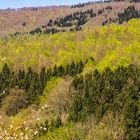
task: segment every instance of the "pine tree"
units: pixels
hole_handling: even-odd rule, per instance
[[[46,73],[45,68],[44,66],[41,70],[40,75],[40,79],[41,89],[42,93],[46,85]]]
[[[25,72],[24,70],[19,70],[18,77],[18,84],[19,88],[23,88],[24,85],[22,84],[24,84]]]
[[[14,72],[11,72],[10,79],[10,84],[9,82],[10,86],[9,84],[10,88],[11,88],[15,87],[17,84],[17,77]]]
[[[27,97],[30,104],[35,102],[37,99],[40,94],[41,96],[41,89],[40,85],[39,76],[37,73],[32,73],[32,78],[30,80],[29,87],[28,88]]]
[[[76,72],[76,67],[74,61],[73,61],[70,66],[69,68],[69,72],[70,76],[74,76]]]
[[[56,65],[55,65],[53,69],[53,76],[55,77],[56,76],[57,78],[58,74],[58,69]]]
[[[65,75],[70,75],[70,66],[71,65],[67,64],[65,72]]]
[[[128,82],[123,90],[123,91],[125,94],[124,98],[123,96],[122,98],[126,99],[124,101],[123,111],[125,119],[125,127],[126,129],[125,128],[126,139],[133,140],[140,139],[140,122],[139,124],[140,120],[140,105],[139,107],[140,101],[139,88],[137,85],[136,87],[133,79],[129,79]]]
[[[32,82],[33,75],[33,71],[31,67],[29,67],[26,75],[25,76],[23,84],[25,90],[28,91],[30,86],[31,80]]]
[[[65,72],[65,70],[63,66],[61,64],[58,68],[58,73],[59,77],[60,77],[64,76]]]
[[[10,87],[10,75],[11,73],[7,63],[5,63],[2,70],[2,83],[3,81],[2,88],[3,92],[5,89],[5,92],[9,93]]]
[[[77,74],[78,72],[79,74],[82,73],[84,66],[83,62],[81,60],[78,64]]]
[[[53,74],[52,69],[50,67],[48,70],[47,68],[46,77],[47,82],[48,81],[52,78]]]
[[[2,74],[4,82],[6,82],[6,80],[8,80],[10,76],[10,70],[7,63],[5,63],[2,70]]]

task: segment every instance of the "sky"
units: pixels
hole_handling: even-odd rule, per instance
[[[84,2],[88,2],[90,0],[0,0],[0,9],[15,8],[30,7],[41,6],[56,5],[69,5],[76,4],[82,2],[80,3]]]

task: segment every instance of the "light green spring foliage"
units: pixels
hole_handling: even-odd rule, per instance
[[[48,95],[50,91],[51,92],[63,79],[59,78],[52,78],[47,84],[47,85],[42,94],[43,95],[39,97],[39,103],[42,105],[46,103],[48,99]]]
[[[76,124],[71,124],[73,123],[69,124],[68,124],[62,127],[58,128],[53,131],[49,131],[47,134],[42,136],[37,139],[40,140],[47,140],[45,139],[50,140],[64,140],[77,139],[84,140],[84,134],[82,133],[82,129],[81,131],[79,127],[78,129],[75,125]]]
[[[33,35],[35,36],[29,35],[19,36],[14,38],[10,37],[7,39],[0,39],[0,64],[7,62],[13,66],[14,70],[21,68],[26,68],[31,65],[35,67],[38,70],[43,66],[47,67],[57,65],[69,63],[73,60],[76,61],[82,60],[84,61],[92,56],[95,60],[95,62],[87,64],[84,70],[86,72],[94,68],[96,68],[102,71],[108,66],[113,69],[117,69],[118,65],[122,65],[127,66],[131,62],[135,63],[139,65],[140,55],[140,46],[139,48],[140,40],[140,20],[136,20],[132,19],[128,24],[124,25],[117,25],[113,24],[109,26],[104,26],[94,30],[90,30],[86,29],[84,31],[76,32],[60,33],[53,35]]]

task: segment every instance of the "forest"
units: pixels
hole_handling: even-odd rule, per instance
[[[50,12],[53,8],[63,13],[66,9],[66,14],[59,14],[62,16],[48,16],[48,19],[41,22],[35,27],[22,31],[20,27],[27,29],[29,24],[25,19],[21,21],[18,31],[12,24],[8,25],[16,32],[13,33],[9,30],[8,34],[0,36],[0,140],[140,140],[140,27],[140,16],[139,1],[99,1],[97,2],[91,2],[81,3],[67,7],[50,8]],[[38,7],[30,10],[27,8],[18,11],[20,16],[24,17],[24,12],[40,14],[43,10],[45,11],[48,7],[43,9]],[[9,13],[7,10],[0,12],[0,29],[2,24],[1,20],[2,12]],[[11,11],[13,17],[15,11]],[[73,10],[73,12],[68,12],[67,10]]]

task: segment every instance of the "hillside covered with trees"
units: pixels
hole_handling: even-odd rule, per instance
[[[104,2],[89,2],[70,6],[52,7],[48,10],[49,7],[26,8],[15,10],[4,10],[0,11],[0,21],[3,20],[0,25],[1,32],[0,41],[0,140],[140,140],[140,27],[140,5],[139,1],[106,1]],[[11,19],[18,13],[24,17],[24,21],[22,21],[22,25],[25,29],[19,28],[18,24],[13,28],[13,22],[6,24],[9,19],[4,20],[4,15],[12,14]],[[37,21],[24,16],[28,13],[32,14],[32,18],[38,19],[40,14],[45,11],[50,14],[43,22],[44,16]],[[58,15],[54,14],[59,11]],[[28,28],[28,24],[32,25]],[[33,24],[34,21],[36,25]]]
[[[0,10],[0,35],[2,36],[6,36],[10,34],[15,34],[13,35],[29,33],[33,34],[38,33],[53,34],[59,32],[70,31],[74,31],[81,30],[85,28],[89,28],[93,27],[93,28],[99,25],[101,26],[104,25],[114,23],[120,23],[120,24],[124,23],[133,18],[139,18],[140,4],[139,2],[123,1],[118,2],[114,1],[106,1],[104,2],[101,1],[97,2],[89,2],[81,4],[70,6],[64,6],[40,7],[28,8],[14,9]]]

